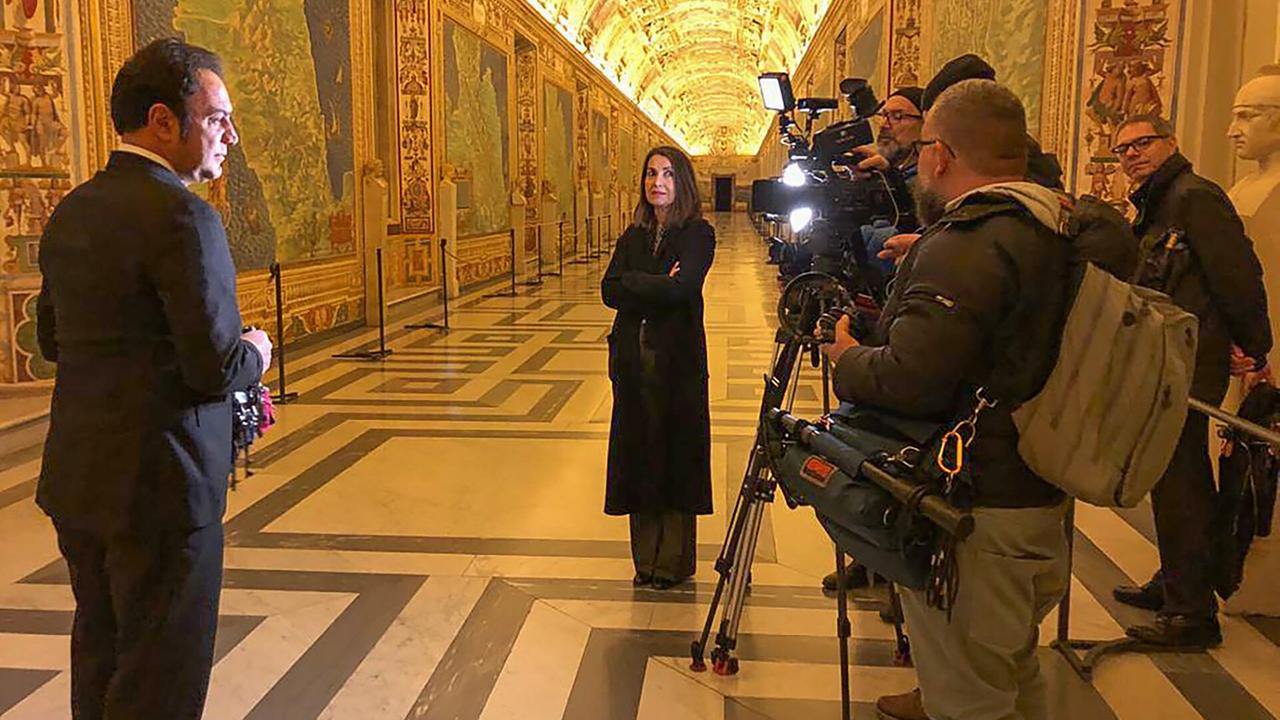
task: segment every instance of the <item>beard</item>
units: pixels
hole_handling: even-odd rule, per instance
[[[946,200],[939,194],[928,188],[917,178],[917,182],[912,187],[912,194],[915,206],[916,216],[922,227],[930,226],[938,222],[946,213]]]
[[[876,143],[877,150],[881,156],[887,159],[892,166],[898,166],[905,160],[911,151],[911,147],[902,145],[889,133],[882,129],[877,138]]]

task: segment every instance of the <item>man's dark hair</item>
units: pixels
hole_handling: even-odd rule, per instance
[[[1155,134],[1165,138],[1173,137],[1175,133],[1172,124],[1160,115],[1153,113],[1145,113],[1128,117],[1117,127],[1113,137],[1117,136],[1123,129],[1136,124],[1147,124],[1151,126]]]
[[[186,133],[189,123],[185,101],[199,88],[199,73],[206,70],[222,77],[222,67],[220,58],[211,51],[173,38],[155,40],[139,50],[127,60],[114,79],[111,95],[110,107],[113,124],[118,134],[125,134],[146,127],[149,109],[158,102],[164,104],[180,119],[182,135]]]
[[[661,155],[671,162],[675,184],[673,201],[666,219],[666,228],[678,228],[702,217],[700,196],[692,163],[685,153],[677,148],[668,146],[659,146],[650,150],[643,163],[639,184],[640,188],[639,200],[634,213],[634,223],[648,230],[654,230],[657,225],[657,216],[645,193],[645,180],[650,160],[656,155]]]

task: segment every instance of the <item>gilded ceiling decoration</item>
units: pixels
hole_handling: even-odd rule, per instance
[[[762,108],[756,77],[761,71],[794,71],[830,4],[830,0],[529,0],[564,36],[692,154],[755,154],[772,117]]]

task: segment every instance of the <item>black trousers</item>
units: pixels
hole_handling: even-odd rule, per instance
[[[58,545],[69,567],[76,608],[71,643],[72,689],[72,713],[74,720],[198,720],[202,715],[211,671],[221,583],[223,552],[223,527],[218,522],[200,529],[110,536],[58,526]]]
[[[630,534],[633,559],[637,574],[651,576],[658,579],[682,580],[693,575],[696,570],[696,515],[670,510],[655,513],[631,513],[630,518]]]
[[[1212,555],[1211,528],[1216,493],[1208,445],[1208,418],[1200,413],[1190,412],[1168,469],[1152,491],[1152,498],[1161,564],[1161,575],[1165,598],[1162,613],[1209,617],[1216,612],[1209,572]]]

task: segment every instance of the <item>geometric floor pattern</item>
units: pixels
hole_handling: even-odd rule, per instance
[[[768,507],[739,645],[740,673],[728,678],[688,670],[688,644],[700,627],[716,581],[713,569],[753,437],[762,379],[771,362],[776,283],[762,246],[742,217],[717,216],[718,255],[706,286],[716,514],[700,518],[697,582],[667,591],[632,588],[626,519],[603,515],[603,478],[610,403],[604,340],[613,314],[599,301],[598,280],[607,258],[574,265],[513,297],[465,296],[453,304],[450,333],[389,328],[390,357],[379,363],[334,359],[332,353],[364,346],[377,337],[367,329],[333,338],[290,356],[290,386],[301,398],[279,410],[280,424],[255,448],[253,471],[230,496],[222,614],[206,717],[212,720],[409,720],[833,719],[840,716],[834,603],[817,585],[833,562],[831,546],[809,511]],[[1040,651],[1052,692],[1052,719],[1263,720],[1280,716],[1280,624],[1227,616],[1224,646],[1205,655],[1118,656],[1101,665],[1092,684],[1082,682],[1047,646]],[[33,503],[39,451],[27,450],[0,459],[0,720],[69,718],[68,636],[73,601],[51,527]],[[1115,584],[1146,579],[1158,563],[1148,509],[1120,513],[1082,506],[1078,513],[1071,635],[1080,639],[1111,639],[1144,614],[1115,604],[1109,594]],[[881,598],[868,591],[853,602],[852,687],[855,718],[873,718],[876,696],[914,687],[914,671],[893,665],[893,630],[877,618]],[[821,409],[820,386],[810,370],[794,400],[801,415]]]

